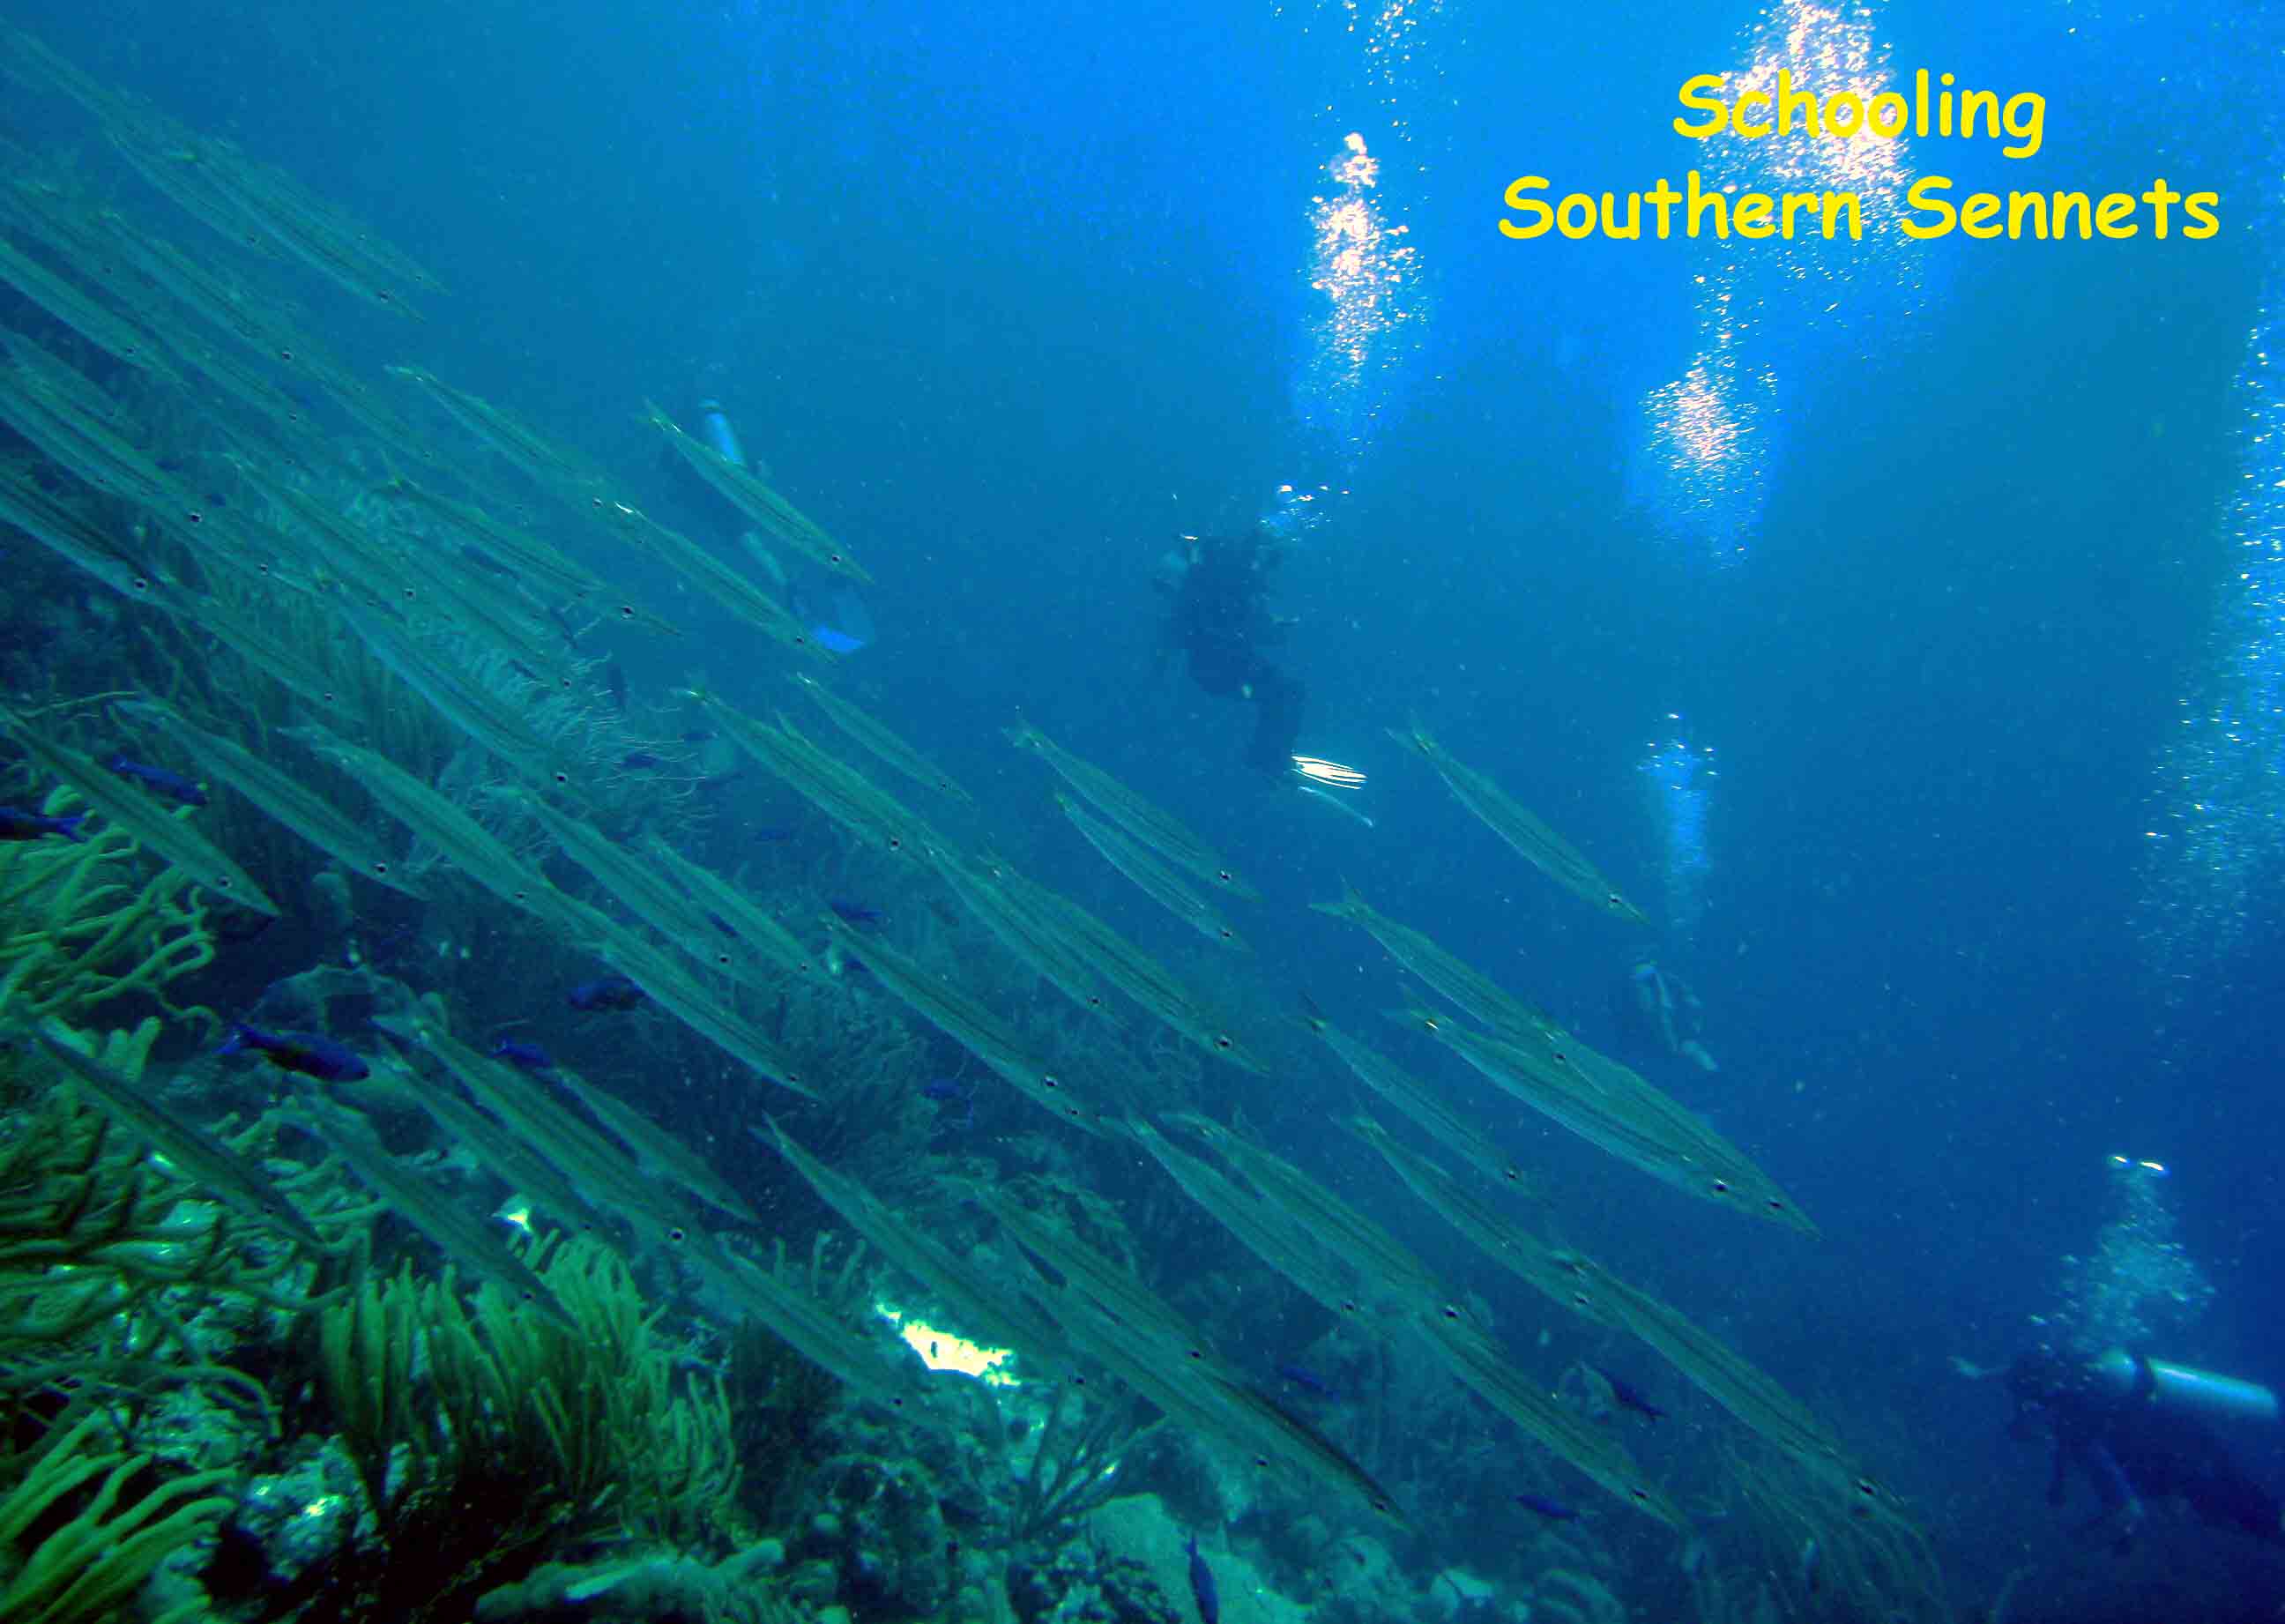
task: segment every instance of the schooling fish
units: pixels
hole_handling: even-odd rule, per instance
[[[610,975],[577,985],[569,993],[567,1000],[571,1008],[586,1012],[631,1010],[647,1001],[647,995],[640,986],[624,976]]]
[[[117,775],[139,781],[154,792],[186,805],[202,807],[208,804],[208,798],[195,782],[181,774],[164,768],[136,762],[120,753],[105,764],[107,769]]]
[[[278,1069],[331,1081],[361,1080],[370,1075],[369,1067],[362,1059],[344,1047],[324,1036],[303,1032],[267,1032],[244,1023],[233,1024],[229,1038],[216,1053],[224,1055],[255,1051]]]
[[[1194,1534],[1188,1541],[1189,1577],[1199,1624],[1219,1624],[1219,1597],[1215,1581],[1211,1570],[1199,1550]]]
[[[50,835],[59,835],[74,842],[84,843],[86,837],[78,832],[78,827],[88,814],[82,812],[62,819],[24,811],[12,807],[0,806],[0,840],[20,842],[36,840]]]
[[[1614,1400],[1621,1408],[1632,1410],[1653,1421],[1664,1417],[1668,1412],[1654,1404],[1637,1388],[1598,1365],[1592,1367],[1608,1385]]]

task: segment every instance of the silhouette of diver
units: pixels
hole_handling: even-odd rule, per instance
[[[2146,1500],[2180,1497],[2202,1520],[2274,1543],[2285,1543],[2285,1503],[2238,1465],[2205,1419],[2262,1422],[2273,1425],[2279,1414],[2275,1395],[2257,1385],[2115,1349],[2090,1361],[2041,1349],[2021,1355],[2006,1373],[2006,1385],[2017,1408],[2009,1434],[2028,1440],[2050,1433],[2054,1451],[2047,1501],[2060,1507],[2074,1471],[2086,1478],[2100,1507],[2081,1533],[2108,1533],[2113,1549],[2124,1554],[2142,1524]]]
[[[1292,622],[1271,616],[1268,605],[1268,581],[1282,551],[1271,537],[1259,527],[1232,536],[1185,537],[1182,548],[1164,554],[1153,581],[1172,600],[1161,652],[1182,652],[1193,681],[1209,696],[1247,699],[1256,707],[1255,729],[1245,756],[1248,765],[1273,774],[1284,775],[1291,769],[1307,694],[1300,681],[1272,663],[1266,649],[1280,639]]]

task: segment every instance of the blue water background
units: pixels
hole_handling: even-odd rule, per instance
[[[1237,765],[1246,718],[1155,671],[1150,561],[1173,535],[1258,504],[1295,455],[1290,395],[1308,333],[1307,199],[1362,100],[1352,37],[1265,8],[868,4],[803,8],[410,3],[364,19],[278,1],[14,7],[75,59],[315,182],[447,278],[422,329],[329,323],[366,360],[424,361],[624,469],[656,467],[639,405],[718,391],[786,490],[866,560],[881,637],[855,689],[978,792],[1020,857],[1170,949],[1179,939],[1099,874],[999,731],[1021,713],[1155,796],[1234,858],[1266,894],[1245,919],[1267,988],[1309,987],[1368,1033],[1398,987],[1365,938],[1306,909],[1342,880],[1601,1040],[1606,989],[1650,938],[1602,921],[1520,864],[1383,734],[1414,712],[1644,898],[1657,895],[1658,845],[1635,765],[1670,708],[1720,749],[1706,921],[1686,971],[1705,996],[1719,1078],[1660,1073],[1770,1167],[1825,1228],[1821,1243],[1731,1222],[1484,1103],[1514,1142],[1545,1156],[1567,1230],[1705,1319],[1855,1432],[1971,1572],[2005,1566],[1975,1525],[2042,1520],[2043,1457],[2000,1441],[2001,1401],[1952,1377],[1946,1356],[2004,1360],[2102,1218],[2101,1157],[2122,1149],[2171,1164],[2185,1238],[2221,1291],[2188,1355],[2282,1383],[2277,1014],[2285,976],[2273,898],[2242,953],[2209,985],[2161,988],[2129,937],[2154,755],[2198,668],[2229,557],[2216,522],[2235,454],[2229,394],[2272,240],[1940,246],[1921,251],[1931,298],[1861,341],[1818,333],[1779,357],[1787,387],[1762,523],[1746,561],[1721,570],[1665,542],[1623,498],[1644,392],[1674,375],[1692,341],[1686,245],[1512,245],[1492,231],[1501,186],[1527,169],[1598,190],[1679,176],[1694,153],[1665,128],[1676,83],[1732,62],[1744,10],[1527,7],[1439,20],[1441,106],[1417,114],[1411,224],[1435,277],[1435,319],[1335,523],[1281,583],[1312,704],[1303,746],[1366,766],[1377,831],[1252,784]],[[2246,82],[2196,29],[2066,35],[2062,11],[1901,6],[1884,13],[1895,61],[2049,95],[2045,154],[2011,166],[1981,142],[1918,155],[1969,184],[2140,188],[2155,174],[2219,187],[2235,225],[2276,154],[2227,102]],[[1537,1312],[1417,1217],[1334,1127],[1354,1091],[1299,1045],[1259,1113],[1527,1328]],[[779,696],[741,671],[740,633],[685,603],[696,640],[623,650],[640,686],[704,671],[758,705]],[[2169,68],[2223,98],[2193,113],[2152,82]],[[1430,1048],[1407,1058],[1486,1101]]]

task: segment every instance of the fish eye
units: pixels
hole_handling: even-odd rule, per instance
[[[687,1233],[679,1225],[670,1228],[667,1233],[667,1239],[679,1245],[687,1239]]]
[[[1214,1043],[1217,1049],[1226,1051],[1231,1049],[1234,1046],[1231,1039],[1222,1034],[1217,1034],[1214,1040]]]
[[[1188,1351],[1188,1357],[1194,1361],[1203,1359],[1203,1354],[1200,1350],[1193,1348]]]
[[[389,865],[386,860],[375,861],[372,866],[372,871],[376,876],[388,875],[389,868]]]
[[[1053,1074],[1047,1074],[1042,1077],[1043,1085],[1050,1089],[1060,1087],[1060,1079]]]
[[[1781,1212],[1785,1210],[1785,1204],[1780,1200],[1773,1198],[1767,1200],[1766,1204],[1771,1212]]]
[[[201,523],[203,516],[201,513],[196,510],[190,510],[186,515],[189,522],[194,525]]]
[[[278,358],[282,362],[290,364],[295,360],[294,352],[289,349],[281,349],[278,353]]]
[[[150,583],[146,578],[138,576],[133,578],[131,584],[137,592],[149,590]]]
[[[1229,870],[1218,870],[1218,878],[1224,883],[1229,883],[1233,881],[1233,876]]]
[[[227,890],[231,888],[233,883],[228,876],[221,876],[216,883],[218,889]]]
[[[383,302],[393,302],[393,295],[386,290],[376,290],[376,297]]]
[[[899,851],[902,848],[903,843],[900,837],[891,836],[888,843],[891,850]]]
[[[1353,1299],[1345,1299],[1341,1302],[1340,1306],[1344,1312],[1354,1313],[1358,1311],[1358,1304]]]
[[[1448,1304],[1443,1306],[1442,1312],[1447,1320],[1457,1321],[1462,1317],[1460,1311],[1453,1305]]]
[[[569,779],[568,772],[559,770],[554,773],[554,780],[561,785],[568,785]]]
[[[1712,1180],[1711,1188],[1715,1194],[1724,1195],[1731,1193],[1731,1185],[1725,1181],[1719,1179]]]
[[[618,611],[623,618],[632,619],[635,615],[635,610],[632,605],[624,604],[619,607]]]

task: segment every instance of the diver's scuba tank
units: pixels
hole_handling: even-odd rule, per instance
[[[2280,1401],[2274,1391],[2256,1383],[2133,1353],[2124,1348],[2114,1348],[2088,1362],[2086,1369],[2098,1389],[2115,1399],[2142,1403],[2169,1412],[2234,1423],[2276,1423],[2281,1419]]]
[[[709,397],[697,402],[696,420],[699,438],[726,460],[742,468],[749,466],[734,429],[718,399]]]

